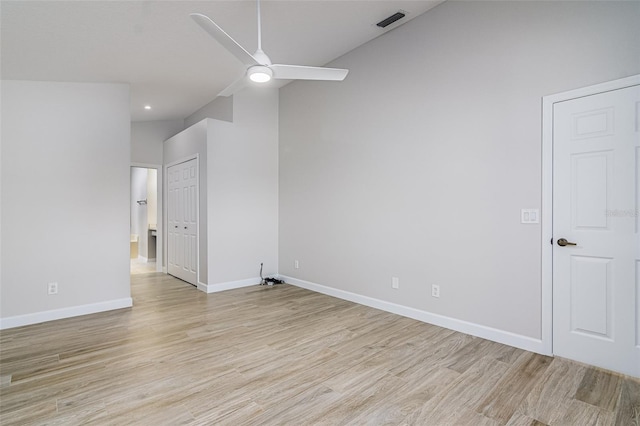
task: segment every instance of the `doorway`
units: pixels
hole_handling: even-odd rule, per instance
[[[162,271],[161,260],[161,246],[159,242],[160,230],[158,226],[161,201],[159,195],[159,167],[152,167],[141,165],[133,165],[130,169],[131,195],[130,208],[130,270],[131,274],[149,273]]]
[[[624,79],[548,97],[544,101],[544,183],[545,201],[543,208],[543,317],[548,327],[544,327],[547,343],[552,345],[553,354],[640,378],[640,238],[640,220],[638,213],[640,194],[640,75]]]

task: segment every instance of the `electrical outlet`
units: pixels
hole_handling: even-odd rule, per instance
[[[299,269],[299,260],[295,260],[294,263],[294,267],[295,269]]]
[[[399,278],[397,277],[392,277],[392,288],[397,289],[399,289]]]
[[[48,283],[48,288],[47,286],[48,291],[48,295],[54,295],[58,293],[58,283],[56,282],[50,282],[52,283]]]
[[[431,293],[432,297],[439,298],[440,296],[440,289],[439,285],[432,285],[432,289]]]

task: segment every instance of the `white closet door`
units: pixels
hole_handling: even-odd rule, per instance
[[[198,193],[198,180],[197,159],[192,160],[169,167],[167,172],[168,176],[168,255],[168,273],[189,283],[197,286],[197,270],[198,248],[197,233]]]

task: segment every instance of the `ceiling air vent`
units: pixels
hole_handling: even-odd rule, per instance
[[[405,17],[407,15],[406,14],[402,12],[398,12],[394,14],[381,21],[376,24],[379,27],[384,28],[401,19]]]

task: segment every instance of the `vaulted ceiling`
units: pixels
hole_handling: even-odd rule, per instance
[[[196,11],[207,15],[249,51],[253,52],[257,45],[256,1],[8,1],[2,0],[0,4],[1,56],[1,78],[6,79],[83,82],[116,82],[129,83],[131,88],[131,114],[134,121],[184,118],[210,101],[223,89],[245,71],[243,65],[190,19],[189,14]],[[263,47],[274,63],[283,63],[320,66],[420,15],[442,1],[360,0],[347,1],[331,0],[297,0],[289,1],[265,0],[262,4]],[[408,16],[383,30],[374,24],[398,11],[403,11]],[[152,110],[144,110],[144,105],[150,105]]]

